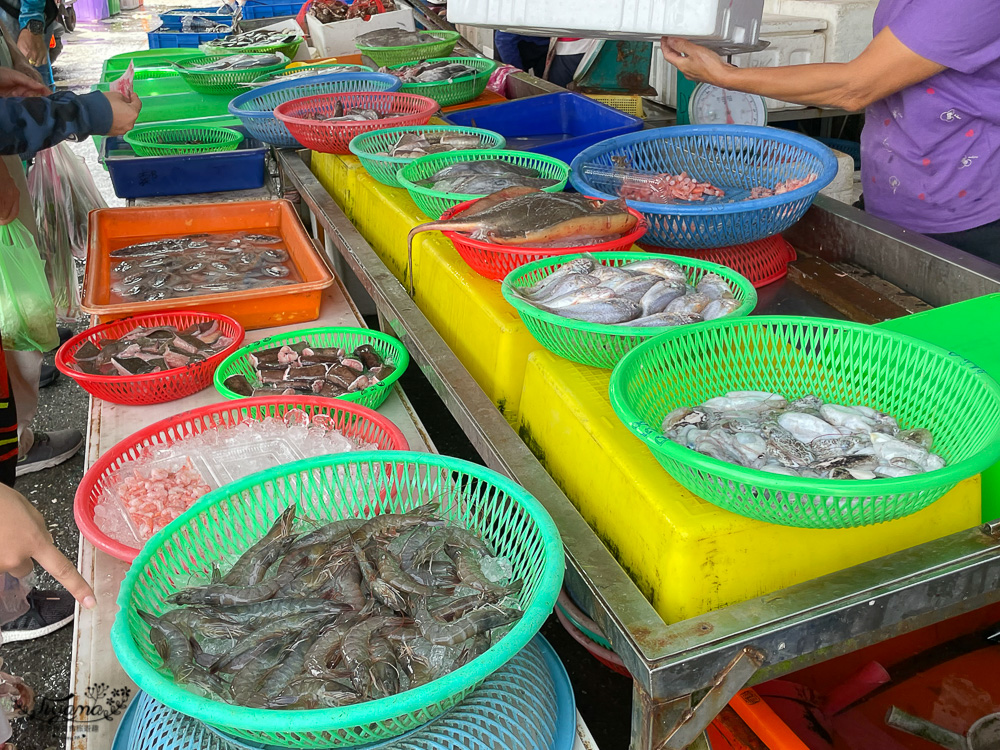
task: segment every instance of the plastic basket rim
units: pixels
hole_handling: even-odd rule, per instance
[[[446,30],[422,30],[415,33],[422,34],[428,34],[445,35],[445,39],[439,39],[427,42],[409,45],[380,47],[364,46],[356,43],[356,48],[363,52],[370,50],[387,53],[401,51],[412,50],[436,44],[442,44],[460,39],[461,35],[459,32]]]
[[[161,372],[127,376],[94,375],[82,372],[73,368],[70,363],[70,352],[95,335],[109,329],[121,327],[125,324],[135,324],[131,331],[145,323],[179,315],[190,315],[229,324],[235,327],[239,334],[229,346],[198,364],[204,367],[214,363],[216,367],[241,347],[246,333],[244,327],[235,319],[228,315],[192,309],[144,313],[126,317],[91,327],[74,336],[58,349],[54,359],[57,370],[79,383],[106,384],[122,383],[135,384],[143,384],[160,380],[165,376],[189,370],[192,366],[170,368]]]
[[[409,450],[409,444],[401,429],[387,417],[367,406],[354,402],[317,396],[277,396],[247,397],[236,402],[225,401],[195,408],[163,419],[133,433],[107,450],[85,473],[74,496],[74,518],[84,536],[95,546],[119,560],[131,563],[141,550],[121,543],[104,533],[93,519],[93,512],[87,513],[85,507],[96,488],[97,481],[103,476],[110,466],[138,444],[145,444],[149,438],[193,420],[212,417],[236,409],[247,412],[256,408],[275,406],[312,407],[353,414],[378,425],[387,432],[394,443],[405,447],[397,450]],[[175,444],[171,440],[163,445]]]
[[[636,327],[594,323],[569,319],[537,308],[513,293],[514,282],[536,270],[551,265],[555,262],[564,263],[589,255],[597,259],[641,260],[660,259],[671,260],[686,269],[696,268],[717,274],[742,291],[744,297],[739,308],[721,319],[745,317],[752,313],[758,301],[757,291],[748,279],[731,268],[706,260],[657,253],[635,252],[596,251],[566,254],[529,262],[511,271],[501,284],[501,291],[504,298],[522,317],[527,316],[546,323],[587,333],[631,338],[645,335],[649,338],[656,337],[662,332],[701,324],[695,323],[679,326]]]
[[[353,72],[368,73],[377,72],[368,66],[355,63],[319,63],[315,64],[298,66],[293,68],[287,67],[283,70],[263,74],[251,82],[256,83],[264,82],[260,79],[267,77],[269,81],[279,82],[284,75],[299,72],[305,70],[319,70],[337,67],[356,67],[361,69],[356,71],[340,71],[344,73]],[[325,73],[317,73],[318,76]]]
[[[231,150],[238,148],[244,139],[244,134],[234,129],[221,126],[187,124],[179,125],[175,123],[152,123],[137,127],[123,135],[123,139],[135,152],[135,147],[174,150],[180,152],[176,154],[159,154],[163,155],[180,155],[180,153],[200,153],[196,150],[186,152],[182,149],[198,149],[199,146],[182,144],[166,143],[150,143],[141,139],[147,133],[165,133],[189,130],[197,130],[206,131],[219,139],[205,146],[232,146]]]
[[[338,72],[336,73],[321,73],[301,79],[286,81],[277,80],[267,85],[236,96],[229,102],[228,109],[230,114],[238,118],[246,117],[250,119],[267,118],[273,117],[274,108],[264,109],[240,109],[245,104],[251,103],[256,99],[275,92],[295,87],[342,81],[374,80],[392,85],[394,80],[397,84],[400,80],[392,75],[375,72]],[[394,89],[390,88],[384,91],[393,93],[401,88],[397,85]],[[343,93],[360,93],[358,92],[339,92]],[[293,102],[296,98],[287,100]]]
[[[372,140],[390,133],[398,133],[417,132],[421,133],[450,131],[476,135],[480,136],[481,142],[483,136],[489,136],[500,142],[494,149],[504,149],[506,145],[506,139],[498,133],[486,129],[453,125],[416,125],[414,126],[401,126],[393,128],[386,128],[359,134],[352,139],[348,145],[350,152],[360,159],[367,159],[381,164],[405,166],[418,158],[384,156],[379,154],[373,154],[363,150],[367,140]]]
[[[279,43],[269,43],[236,48],[230,48],[220,47],[211,44],[212,40],[207,41],[199,44],[199,49],[205,48],[212,49],[228,49],[233,51],[224,53],[225,55],[244,54],[263,54],[287,50],[286,56],[290,58],[294,57],[299,47],[304,42],[304,36],[299,34],[296,39],[291,42]]]
[[[564,177],[555,185],[541,189],[546,192],[561,192],[565,187],[571,172],[569,167],[564,161],[547,155],[524,151],[500,149],[472,149],[466,150],[426,155],[415,159],[400,170],[397,174],[397,178],[401,185],[408,190],[430,198],[461,202],[465,202],[484,197],[484,195],[472,194],[447,193],[418,185],[406,175],[422,165],[437,161],[450,162],[449,156],[458,153],[468,156],[483,156],[483,159],[469,159],[475,161],[493,158],[503,161],[509,161],[518,157],[526,158],[556,167],[565,172]],[[616,200],[615,195],[604,200]],[[604,196],[594,194],[598,197]]]
[[[646,352],[667,344],[674,338],[690,335],[690,326],[679,326],[668,330],[640,344],[625,355],[611,373],[609,392],[611,404],[620,421],[654,453],[731,482],[751,486],[766,485],[769,490],[797,495],[868,496],[874,497],[909,493],[931,488],[955,484],[989,467],[1000,459],[1000,421],[994,431],[994,441],[977,454],[934,471],[907,477],[866,480],[844,480],[791,477],[743,467],[698,453],[663,436],[660,428],[645,421],[631,407],[624,392],[626,386],[622,381],[626,361],[641,359]],[[744,326],[798,326],[848,329],[878,338],[887,338],[918,345],[948,360],[969,365],[986,388],[993,393],[995,402],[1000,406],[1000,384],[983,370],[967,359],[938,346],[909,335],[852,322],[833,319],[770,315],[721,319],[698,324],[698,329]],[[938,481],[928,482],[928,476]]]
[[[320,125],[330,128],[342,128],[346,130],[361,128],[369,131],[373,122],[379,122],[369,120],[336,122],[320,121],[303,118],[280,111],[293,105],[302,106],[315,100],[319,99],[355,96],[362,94],[379,97],[403,97],[421,100],[424,106],[420,111],[408,114],[408,116],[427,115],[429,110],[431,117],[439,108],[439,104],[431,98],[403,92],[397,91],[363,92],[347,92],[315,95],[292,100],[283,103],[274,109],[274,117],[284,123],[291,123],[298,126]]]
[[[222,375],[225,370],[253,352],[289,341],[307,339],[314,335],[358,334],[381,341],[394,349],[397,355],[394,372],[388,377],[377,384],[356,392],[334,397],[323,397],[333,401],[343,401],[352,402],[362,398],[362,394],[371,394],[380,391],[388,392],[409,366],[410,356],[404,345],[398,338],[373,329],[346,326],[330,327],[300,329],[267,337],[243,346],[225,358],[216,368],[213,377],[213,383],[216,389],[221,395],[230,400],[244,400],[250,397],[243,397],[226,387]]]
[[[486,64],[481,70],[476,70],[453,79],[429,82],[404,82],[401,90],[405,91],[413,89],[418,89],[422,90],[428,87],[435,87],[446,86],[459,83],[464,83],[484,75],[490,75],[499,66],[499,62],[482,57],[467,56],[465,57],[446,57],[430,58],[420,62],[430,62],[452,61],[467,64],[471,62]],[[389,71],[414,64],[412,61],[388,66]]]
[[[254,72],[260,75],[284,68],[290,62],[289,58],[280,52],[273,53],[283,58],[282,61],[271,66],[253,69],[237,70],[228,69],[215,71],[189,70],[186,66],[190,64],[201,64],[215,60],[232,56],[221,54],[207,54],[199,52],[192,57],[170,62],[171,66],[177,69],[181,76],[214,76],[237,73]],[[266,53],[250,52],[245,54],[268,54]]]
[[[831,149],[813,138],[774,127],[743,125],[683,125],[645,130],[613,137],[588,147],[579,153],[571,163],[570,182],[577,191],[608,199],[619,197],[598,190],[587,182],[582,174],[582,166],[605,152],[618,147],[653,140],[664,140],[688,136],[730,136],[751,138],[764,136],[766,140],[791,144],[810,152],[820,160],[822,166],[816,180],[786,193],[769,197],[748,199],[736,202],[718,203],[667,204],[628,200],[628,204],[650,214],[696,216],[711,214],[726,214],[750,212],[773,208],[814,196],[833,181],[837,174],[838,162]]]
[[[116,601],[119,607],[111,632],[111,643],[123,668],[141,689],[170,707],[185,706],[181,712],[214,725],[239,726],[242,730],[262,732],[323,732],[346,726],[369,725],[421,710],[476,685],[509,660],[536,635],[552,610],[561,588],[565,564],[563,546],[557,527],[543,505],[521,486],[489,468],[460,459],[416,451],[361,451],[344,454],[316,457],[287,464],[249,476],[208,493],[146,543],[129,568]],[[194,694],[159,673],[137,652],[124,615],[130,605],[132,590],[138,587],[143,570],[175,530],[180,530],[202,513],[227,498],[236,497],[266,481],[312,471],[368,462],[420,465],[460,472],[485,481],[517,501],[538,527],[544,552],[534,607],[527,608],[512,629],[486,652],[459,669],[422,686],[385,698],[345,707],[308,710],[263,710],[230,705]]]
[[[455,231],[441,230],[444,235],[455,244],[466,245],[480,251],[498,255],[535,254],[550,253],[544,257],[528,264],[543,262],[562,256],[576,254],[577,248],[570,247],[558,248],[546,248],[523,246],[493,244]],[[634,246],[648,230],[648,220],[637,210],[627,205],[626,210],[637,219],[636,227],[627,234],[616,240],[612,240],[587,247],[591,248],[588,254],[595,255],[604,252],[611,252],[614,256],[629,252],[606,251],[601,249],[613,245],[620,245],[628,241]],[[441,221],[449,220],[472,206],[482,198],[477,198],[456,205],[446,210],[441,217]],[[514,273],[526,267],[526,263],[509,273]],[[664,255],[659,253],[646,253],[659,256]]]

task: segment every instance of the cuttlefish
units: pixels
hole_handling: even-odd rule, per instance
[[[571,193],[549,193],[528,187],[511,187],[481,199],[452,219],[429,222],[415,227],[408,235],[407,270],[410,296],[413,292],[412,254],[414,237],[420,233],[437,230],[467,233],[473,238],[507,246],[570,246],[575,241],[599,241],[628,234],[636,225],[639,219],[628,211],[624,200],[602,201]]]

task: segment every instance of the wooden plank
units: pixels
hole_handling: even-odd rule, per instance
[[[887,287],[877,290],[863,283],[845,271],[820,258],[800,253],[798,260],[788,266],[788,279],[825,302],[855,322],[871,324],[903,316],[912,311],[899,303],[901,299]]]
[[[135,695],[137,688],[124,672],[116,659],[110,643],[110,631],[118,608],[116,602],[120,586],[130,565],[97,550],[82,536],[78,561],[81,572],[95,590],[98,607],[90,611],[81,611],[74,624],[75,629],[70,683],[73,696],[73,712],[67,739],[67,750],[110,750],[124,706],[120,706],[114,715],[97,717],[98,713],[110,713],[121,701],[110,695],[112,690],[128,689],[128,699]],[[123,406],[91,398],[88,421],[86,464],[88,468],[117,443],[143,427],[175,414],[224,400],[213,387],[183,399],[163,404],[140,407]],[[433,444],[408,400],[398,387],[378,411],[393,421],[402,431],[412,450],[434,452]],[[339,282],[326,291],[319,319],[306,326],[322,326],[365,325]],[[246,343],[305,326],[298,324],[293,326],[247,332]]]

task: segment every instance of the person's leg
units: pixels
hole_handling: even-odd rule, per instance
[[[5,352],[13,399],[17,405],[17,429],[19,444],[19,456],[22,461],[34,445],[34,439],[31,424],[37,413],[39,398],[39,380],[43,355],[37,351],[14,352]]]
[[[1000,266],[1000,220],[994,222],[972,229],[960,232],[936,234],[930,234],[929,236],[951,246],[982,258]]]
[[[544,72],[547,55],[549,47],[549,43],[540,44],[533,41],[526,40],[522,40],[519,44],[520,55],[523,62],[523,70],[541,78]]]
[[[548,80],[552,83],[559,86],[565,87],[573,80],[576,71],[583,59],[584,55],[580,54],[578,55],[557,55],[553,58],[551,66],[549,70]]]

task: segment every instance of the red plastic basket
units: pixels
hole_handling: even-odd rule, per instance
[[[439,103],[427,97],[397,92],[352,92],[310,96],[283,103],[274,109],[274,116],[286,126],[293,137],[305,148],[324,153],[349,154],[348,144],[356,135],[389,127],[419,125],[427,124],[439,108]],[[317,113],[332,116],[336,102],[341,103],[345,110],[357,107],[371,109],[382,114],[396,113],[403,115],[387,120],[377,120],[338,122],[309,119],[308,115]]]
[[[410,450],[407,441],[400,429],[387,418],[368,408],[354,403],[320,397],[295,397],[274,396],[244,399],[201,407],[160,421],[129,436],[102,455],[85,475],[79,486],[74,499],[74,516],[81,533],[95,546],[120,560],[131,562],[140,551],[104,535],[94,520],[95,507],[110,477],[127,461],[137,458],[150,445],[166,445],[220,426],[233,426],[243,421],[263,419],[268,416],[279,416],[293,408],[301,408],[312,414],[326,414],[335,419],[337,429],[348,437],[376,444],[381,450]]]
[[[467,235],[448,231],[442,232],[454,245],[457,251],[466,263],[481,276],[500,282],[512,271],[526,263],[555,256],[582,252],[627,251],[645,234],[647,227],[646,221],[641,214],[632,208],[627,210],[639,220],[632,232],[620,238],[599,244],[575,247],[546,248],[505,246],[471,238]],[[441,217],[442,221],[453,218],[476,202],[472,200],[461,203],[446,211]]]
[[[55,363],[60,372],[75,380],[84,390],[96,397],[115,403],[127,405],[147,405],[166,402],[186,397],[211,385],[214,371],[223,360],[240,347],[245,335],[244,328],[233,318],[220,314],[196,311],[177,311],[141,315],[122,319],[91,328],[75,336],[59,349],[55,358]],[[138,327],[166,326],[170,325],[182,330],[194,324],[210,321],[217,321],[225,337],[233,338],[232,343],[222,351],[199,363],[149,374],[126,376],[108,376],[85,374],[73,366],[76,351],[88,341],[97,344],[101,339],[121,337]]]
[[[749,279],[755,288],[760,288],[783,278],[787,275],[787,265],[797,259],[795,249],[780,235],[774,235],[754,242],[722,248],[697,250],[679,249],[670,249],[648,245],[640,245],[645,251],[671,254],[711,261],[729,267]]]

